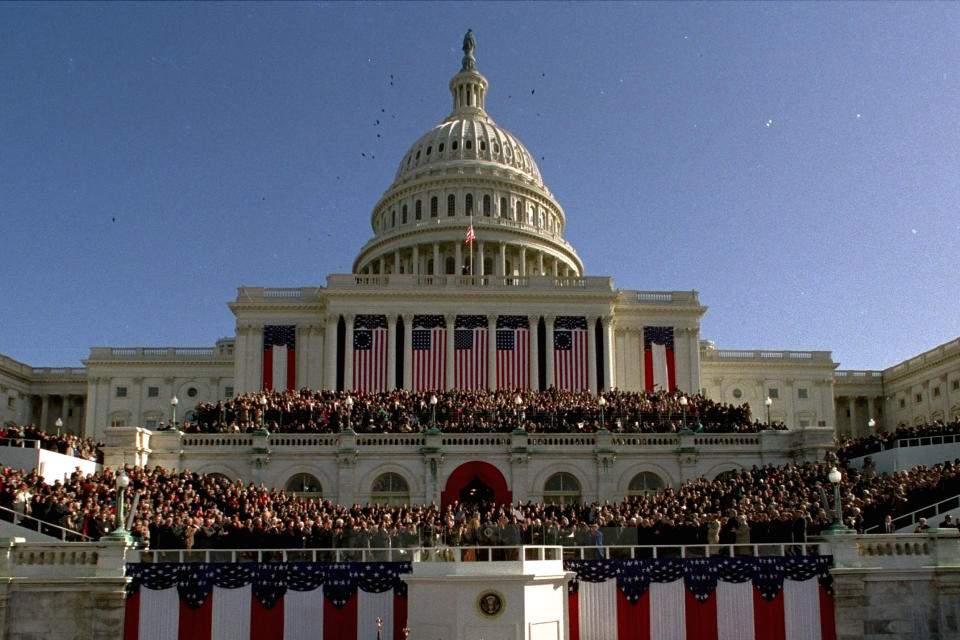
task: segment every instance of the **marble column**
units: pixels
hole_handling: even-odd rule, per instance
[[[406,390],[412,390],[412,346],[413,314],[407,314],[403,316],[404,324],[404,337],[403,380],[403,388]]]
[[[45,394],[41,396],[41,411],[39,429],[46,431],[48,418],[49,408],[49,396]]]
[[[455,320],[456,316],[453,314],[445,314],[446,326],[445,365],[445,390],[453,390],[455,382],[454,350]]]
[[[411,273],[416,274],[421,273],[419,262],[419,248],[417,244],[412,247],[412,254]]]
[[[529,381],[531,390],[539,390],[539,355],[538,332],[539,315],[532,315],[527,318],[530,325],[530,344]]]
[[[440,250],[439,243],[435,242],[433,244],[433,270],[432,275],[438,275],[443,273],[440,263]]]
[[[591,393],[595,395],[598,391],[597,386],[597,377],[596,356],[597,352],[596,335],[596,316],[587,316],[587,352],[588,388]]]
[[[617,386],[615,379],[616,365],[615,330],[615,319],[611,316],[607,316],[602,319],[604,346],[604,385],[607,390],[612,389]]]
[[[324,339],[324,346],[325,364],[323,380],[323,388],[333,391],[336,391],[337,379],[336,373],[337,363],[337,333],[339,316],[335,314],[329,314],[326,319],[326,327]]]
[[[488,339],[487,343],[488,349],[488,374],[487,389],[492,391],[496,389],[497,384],[496,369],[497,365],[496,358],[496,325],[497,315],[487,315],[488,327]]]
[[[344,316],[345,323],[344,366],[344,390],[354,390],[355,387],[353,377],[353,347],[354,325],[355,316],[352,313]]]
[[[388,351],[387,358],[387,390],[392,390],[396,388],[396,334],[397,314],[387,314],[388,334],[388,342],[387,347]]]
[[[555,316],[545,316],[544,320],[546,329],[545,334],[545,374],[546,376],[545,385],[548,389],[552,386],[556,386],[554,364],[554,326]]]
[[[501,242],[499,248],[499,257],[497,271],[498,271],[497,275],[504,277],[506,277],[506,243]]]

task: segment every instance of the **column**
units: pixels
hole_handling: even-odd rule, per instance
[[[588,355],[588,389],[593,395],[597,394],[597,377],[596,356],[597,352],[596,335],[595,327],[597,318],[596,316],[587,316]]]
[[[502,242],[501,241],[500,246],[499,258],[497,270],[498,271],[497,275],[504,277],[506,276],[506,243]]]
[[[604,381],[607,390],[612,389],[617,386],[615,378],[616,366],[617,362],[616,357],[615,332],[615,319],[611,316],[605,316],[603,320],[604,352]]]
[[[519,274],[522,278],[527,276],[526,251],[526,247],[521,245],[520,252],[520,265]]]
[[[324,344],[325,366],[323,378],[323,388],[330,390],[336,390],[336,383],[337,379],[336,374],[337,334],[338,316],[334,314],[327,315]]]
[[[393,274],[400,274],[400,254],[399,250],[394,250],[394,263]]]
[[[263,359],[264,355],[263,348],[263,324],[248,326],[248,332],[247,351],[246,355],[247,361],[247,377],[245,381],[245,386],[248,391],[253,391],[263,389]]]
[[[388,333],[387,384],[387,389],[392,390],[396,388],[396,334],[397,314],[387,314]]]
[[[487,315],[488,327],[488,376],[487,389],[492,391],[496,389],[497,384],[496,369],[497,364],[496,359],[496,315]]]
[[[462,243],[460,242],[455,242],[455,268],[454,275],[462,275],[464,263],[463,264]]]
[[[442,273],[442,269],[440,267],[440,254],[439,243],[435,242],[433,245],[433,275],[438,275]]]
[[[453,314],[445,314],[446,330],[445,360],[446,364],[445,371],[445,390],[452,390],[454,387],[454,332],[455,319],[457,317]]]
[[[559,277],[559,260],[555,257],[552,262],[552,276],[555,278]]]
[[[848,396],[848,402],[850,418],[851,437],[856,438],[861,436],[859,425],[856,418],[856,396]]]
[[[381,255],[378,260],[379,268],[379,274],[382,275],[385,273],[385,259],[383,255]]]
[[[528,317],[531,334],[529,372],[530,388],[534,390],[539,390],[539,356],[538,331],[539,315],[532,315]]]
[[[42,400],[41,407],[41,412],[39,428],[42,430],[46,431],[46,427],[48,419],[49,405],[49,396],[45,394],[41,396]]]
[[[305,386],[311,389],[321,389],[323,386],[324,374],[324,362],[323,358],[324,348],[324,329],[322,325],[314,323],[309,326],[310,339],[309,346],[307,374],[306,382]]]
[[[867,404],[867,420],[875,419],[874,408],[874,399],[872,396],[868,396],[866,400]],[[866,435],[872,435],[875,433],[879,432],[878,425],[874,427],[873,431]]]
[[[406,314],[403,316],[404,322],[404,343],[403,376],[403,388],[406,390],[412,390],[412,344],[413,314]]]
[[[62,398],[61,417],[64,431],[68,431],[69,417],[68,411],[69,409],[69,401],[70,397],[68,394],[64,394],[60,397]],[[138,389],[138,419],[140,415],[139,410],[140,412],[139,402],[142,396],[142,384]],[[142,424],[142,420],[141,418],[138,424]],[[142,378],[140,378],[141,382]]]
[[[239,394],[244,393],[249,390],[244,386],[247,375],[247,362],[246,355],[248,348],[248,331],[246,326],[242,326],[238,323],[235,329],[234,360],[234,383],[235,393]]]
[[[475,275],[483,277],[487,275],[484,271],[484,242],[477,242],[478,249],[477,262],[476,268],[474,270]]]
[[[541,276],[545,275],[544,270],[544,253],[541,251],[537,251],[537,273]]]
[[[345,325],[344,364],[344,390],[350,391],[355,388],[353,381],[353,347],[354,325],[355,316],[352,314],[344,314]]]
[[[295,328],[295,344],[296,348],[295,369],[295,388],[300,388],[306,386],[307,374],[312,346],[310,339],[310,326],[297,324]]]
[[[544,317],[545,325],[545,376],[546,374],[545,386],[548,388],[555,385],[554,356],[554,325],[555,317],[549,315]]]
[[[419,262],[419,249],[418,245],[414,245],[412,249],[412,258],[411,273],[415,274],[419,274],[421,272]]]

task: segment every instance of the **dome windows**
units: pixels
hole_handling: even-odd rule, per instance
[[[415,156],[416,159],[419,160],[421,154],[421,150],[419,149],[418,149]]]
[[[455,151],[458,149],[458,145],[459,141],[457,140],[453,140],[451,143],[451,148],[454,152]]]
[[[486,151],[487,148],[486,143],[485,141],[481,140],[479,144],[480,150],[482,151]]]
[[[438,218],[438,198],[435,196],[431,198],[430,205],[430,218]]]
[[[465,139],[465,148],[468,150],[472,150],[473,143],[471,139],[467,139],[466,141]]]
[[[486,218],[491,216],[491,197],[488,195],[483,195],[483,214]]]
[[[495,154],[499,154],[500,152],[500,147],[499,143],[495,142],[493,144],[493,150]]]
[[[465,215],[469,216],[473,216],[473,205],[474,203],[472,194],[466,194],[465,199]]]
[[[441,142],[438,147],[438,153],[442,153],[444,150],[445,145]]]
[[[455,198],[454,194],[449,194],[447,200],[447,216],[451,217],[455,215],[455,202],[456,198]]]
[[[501,196],[500,201],[500,218],[509,218],[509,208],[507,198]]]
[[[426,150],[426,154],[427,156],[431,155],[432,148],[432,144],[431,146],[428,146]]]
[[[404,204],[402,207],[401,224],[407,224],[408,220],[408,205]]]
[[[422,201],[418,199],[415,203],[415,218],[418,222],[422,217]]]

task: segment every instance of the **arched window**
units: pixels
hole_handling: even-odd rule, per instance
[[[395,473],[385,473],[376,478],[371,487],[371,502],[378,504],[387,504],[397,506],[410,502],[410,492],[408,483],[399,475]]]
[[[651,494],[660,493],[664,488],[664,482],[658,475],[651,472],[641,472],[634,476],[631,480],[628,486],[628,496],[641,496]]]
[[[493,274],[493,262],[491,258],[485,257],[483,262],[484,274],[488,276]]]
[[[305,473],[299,473],[290,478],[286,484],[285,489],[288,493],[292,493],[299,497],[320,499],[322,496],[322,486],[319,480],[311,474]]]
[[[432,275],[436,275],[435,271],[434,270],[434,263],[433,259],[429,259],[427,263],[427,273]]]
[[[507,198],[501,196],[500,201],[500,218],[509,218],[509,211]]]
[[[472,148],[472,141],[471,139],[467,139],[465,142],[465,147],[467,150],[471,150]]]
[[[405,203],[402,207],[401,218],[401,224],[407,224],[408,220],[408,207]]]
[[[447,257],[445,264],[445,273],[449,275],[454,275],[456,272],[456,268],[455,261],[454,257]]]
[[[455,194],[449,194],[447,201],[447,213],[448,217],[455,215]]]
[[[465,199],[465,215],[469,216],[473,215],[473,198],[472,194],[466,194]]]
[[[451,142],[451,146],[452,150],[456,151],[458,148],[458,140],[454,140]]]
[[[435,196],[431,198],[430,207],[430,214],[431,218],[438,218],[438,198]]]
[[[488,195],[483,195],[483,215],[486,217],[490,217],[491,213],[491,197]]]
[[[571,473],[561,472],[553,475],[547,480],[544,486],[543,499],[545,503],[553,502],[559,504],[569,504],[581,502],[581,488],[579,482]]]
[[[419,221],[422,217],[422,201],[418,199],[415,203],[415,219]]]

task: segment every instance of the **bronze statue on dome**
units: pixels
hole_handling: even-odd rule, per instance
[[[465,54],[462,61],[462,71],[471,70],[475,70],[476,62],[473,53],[476,46],[476,42],[471,29],[468,29],[464,37],[462,48]]]

